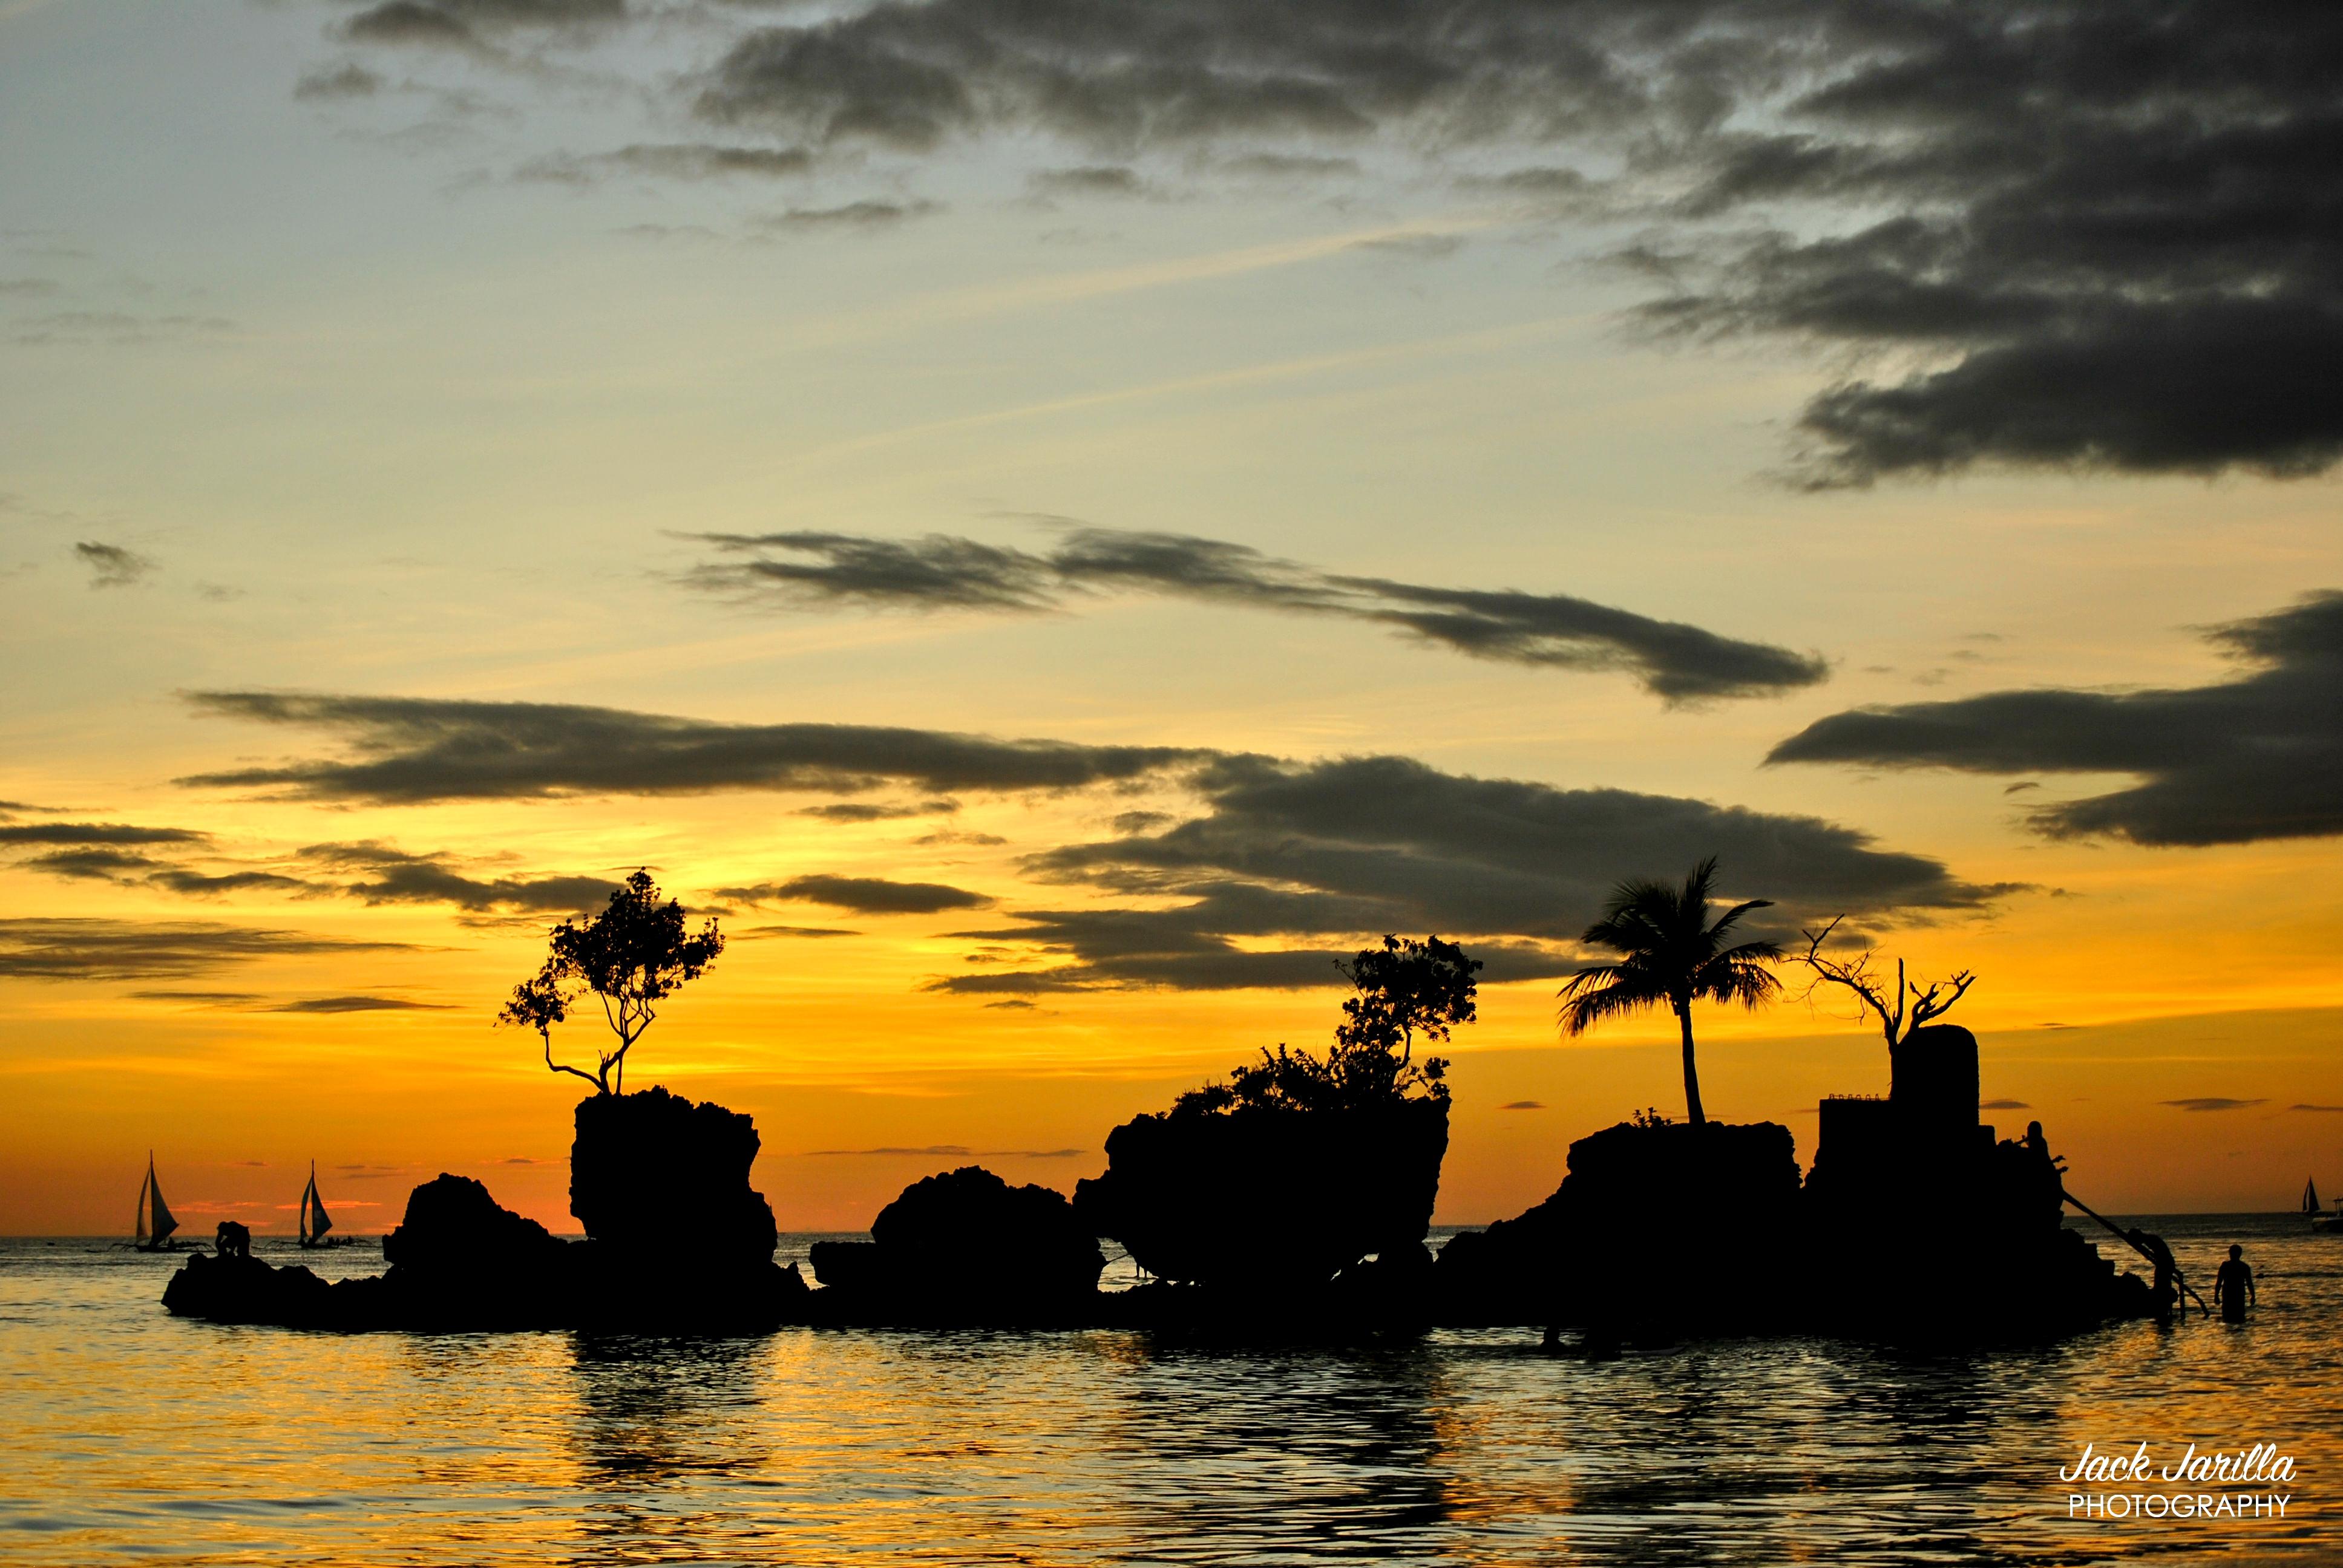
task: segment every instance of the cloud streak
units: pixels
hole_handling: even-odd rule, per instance
[[[188,787],[261,789],[296,799],[411,804],[454,799],[553,798],[564,796],[702,794],[739,789],[854,795],[900,783],[928,793],[1050,791],[1139,780],[1205,759],[1203,749],[1165,747],[1095,746],[909,729],[827,724],[741,725],[581,706],[243,691],[192,693],[188,700],[198,712],[280,727],[327,730],[349,742],[348,757],[198,774],[176,781]]]
[[[1091,787],[1183,798],[1202,812],[1118,811],[1116,837],[1042,850],[1022,862],[1027,878],[1081,892],[1081,902],[1003,910],[997,925],[957,934],[991,945],[978,972],[935,977],[930,990],[996,997],[1101,989],[1295,989],[1339,983],[1332,961],[1382,931],[1434,931],[1472,940],[1492,981],[1552,977],[1576,961],[1573,940],[1616,880],[1721,854],[1736,891],[1781,900],[1786,919],[1848,912],[1880,919],[1976,910],[2014,888],[1965,882],[1934,859],[1876,848],[1865,834],[1816,819],[1725,807],[1683,798],[1453,775],[1398,756],[1292,760],[1201,749],[1091,746],[877,728],[719,725],[608,709],[411,699],[216,693],[196,699],[205,710],[339,735],[351,755],[203,777],[190,782],[265,788],[318,801],[397,801],[760,790],[856,791],[894,783],[1037,796]],[[813,875],[719,891],[726,899],[800,898],[869,913],[928,913],[981,905],[988,896],[944,885]]]
[[[1246,546],[1186,535],[1074,528],[1057,548],[1041,555],[942,534],[902,540],[822,532],[693,535],[729,558],[699,565],[687,579],[706,589],[750,594],[784,607],[1030,612],[1061,609],[1086,595],[1152,594],[1213,604],[1363,621],[1479,659],[1542,668],[1626,671],[1653,693],[1673,703],[1777,694],[1826,680],[1828,663],[1819,656],[1725,637],[1688,624],[1661,620],[1567,595],[1444,588],[1381,578],[1331,573],[1272,557]]]
[[[939,883],[897,881],[881,879],[809,873],[781,882],[718,890],[717,897],[749,902],[791,900],[810,902],[865,914],[924,914],[989,907],[996,901],[990,896]]]
[[[2343,826],[2343,591],[2310,595],[2293,606],[2209,629],[2207,639],[2250,671],[2235,680],[2195,688],[2117,691],[2042,689],[1990,693],[1960,700],[1855,709],[1825,718],[1775,747],[1767,762],[1942,769],[1988,774],[2133,774],[2142,782],[2113,792],[2043,804],[2027,814],[2034,830],[2054,838],[2118,837],[2144,845],[2194,846],[2336,836]]]
[[[294,931],[202,922],[157,922],[94,919],[0,919],[0,979],[76,981],[187,978],[270,958],[409,950],[408,944],[347,940]]]

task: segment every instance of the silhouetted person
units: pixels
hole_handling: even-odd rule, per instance
[[[2216,1277],[2215,1298],[2225,1322],[2245,1322],[2247,1307],[2255,1302],[2255,1286],[2251,1268],[2242,1261],[2242,1247],[2233,1243],[2228,1250],[2228,1259],[2220,1267]]]
[[[216,1251],[221,1257],[233,1256],[249,1257],[251,1253],[251,1235],[248,1228],[242,1223],[231,1221],[221,1221],[216,1228]]]
[[[2152,1262],[2154,1272],[2152,1294],[2156,1315],[2160,1320],[2169,1319],[2179,1300],[2179,1273],[2176,1259],[2161,1237],[2136,1228],[2126,1232],[2126,1238]]]

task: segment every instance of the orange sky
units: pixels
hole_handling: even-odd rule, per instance
[[[2332,628],[2343,558],[2332,466],[2244,457],[2186,473],[2085,454],[1983,461],[1816,491],[1781,482],[1818,394],[1953,363],[1968,348],[1751,337],[1654,342],[1628,317],[1658,286],[1617,261],[1663,209],[1539,206],[1556,144],[1443,144],[1438,119],[1379,124],[1353,143],[1080,146],[1041,123],[788,157],[770,126],[711,126],[686,92],[768,16],[685,7],[671,24],[436,52],[369,43],[305,6],[0,5],[0,1233],[121,1231],[150,1147],[180,1212],[287,1229],[308,1161],[348,1230],[382,1229],[413,1182],[454,1169],[560,1229],[570,1095],[493,1011],[536,964],[558,894],[645,865],[690,907],[720,909],[733,945],[652,1029],[632,1077],[754,1112],[765,1141],[757,1177],[787,1228],[859,1228],[908,1181],[968,1159],[1061,1188],[1096,1170],[1107,1130],[1268,1045],[1323,1041],[1340,1000],[1327,957],[1393,929],[1458,936],[1493,959],[1480,1023],[1459,1038],[1443,1221],[1492,1221],[1551,1191],[1569,1140],[1681,1093],[1664,1022],[1557,1043],[1551,994],[1607,880],[1724,855],[1730,895],[1775,898],[1793,924],[1844,912],[1925,973],[1979,972],[1956,1016],[1982,1037],[1990,1121],[2043,1120],[2091,1200],[2114,1210],[2288,1208],[2308,1175],[2343,1193],[2343,910],[2332,842]],[[1797,1003],[1700,1021],[1710,1111],[1784,1120],[1809,1148],[1816,1095],[1885,1087],[1876,1034]],[[2016,692],[2100,703],[2082,761],[2056,724],[1983,734],[1956,771],[1881,749],[1769,763],[1775,747],[1841,719]],[[719,757],[742,727],[838,726],[862,759],[747,779]],[[831,905],[775,890],[801,876],[935,885],[958,901],[926,912]],[[2192,816],[2163,838],[2145,814],[2061,832],[2052,812],[2167,786]],[[257,713],[286,692],[426,704],[408,723]],[[870,761],[881,750],[966,743],[988,753],[967,769]],[[1021,739],[1051,743],[1083,777],[1007,779]],[[2127,717],[2115,694],[2160,691],[2218,719]],[[2206,769],[2249,709],[2259,768]],[[1172,538],[1171,566],[1086,560]],[[1186,760],[1116,769],[1114,748],[1165,748]],[[1516,616],[1614,628],[1524,638]]]

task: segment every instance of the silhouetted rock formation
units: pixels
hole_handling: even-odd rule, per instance
[[[1122,1243],[1141,1267],[1166,1280],[1200,1284],[1239,1295],[1282,1294],[1314,1289],[1370,1255],[1420,1246],[1428,1231],[1448,1135],[1446,1099],[1413,1099],[1354,1108],[1320,1109],[1241,1105],[1220,1111],[1178,1111],[1136,1117],[1108,1136],[1106,1173],[1076,1185],[1075,1213],[1091,1231]]]
[[[824,1288],[816,1297],[820,1320],[828,1322],[1031,1323],[1089,1321],[1096,1316],[1104,1256],[1061,1192],[1037,1185],[1012,1187],[990,1171],[971,1166],[923,1179],[906,1189],[873,1222],[871,1242],[816,1242],[809,1260]]]
[[[594,1098],[578,1106],[572,1201],[595,1235],[585,1242],[563,1242],[537,1222],[498,1206],[479,1181],[446,1173],[413,1190],[401,1223],[383,1239],[386,1274],[326,1284],[305,1268],[275,1269],[255,1259],[195,1257],[167,1286],[164,1303],[175,1313],[222,1321],[348,1329],[443,1330],[573,1327],[723,1333],[754,1332],[804,1319],[809,1291],[799,1271],[773,1266],[770,1208],[747,1184],[758,1141],[749,1119],[711,1104],[695,1105],[656,1089],[634,1095]]]
[[[598,1323],[662,1329],[752,1329],[803,1316],[803,1277],[771,1262],[777,1234],[770,1206],[749,1181],[760,1144],[751,1118],[712,1102],[694,1102],[657,1087],[632,1094],[588,1097],[576,1106],[569,1207],[588,1234],[578,1261]]]
[[[1438,1271],[1443,1316],[1459,1322],[1579,1323],[1604,1331],[1664,1335],[1726,1322],[1755,1331],[1785,1320],[1785,1276],[1795,1263],[1800,1175],[1790,1130],[1776,1123],[1620,1123],[1570,1145],[1565,1180],[1554,1194],[1518,1218],[1452,1238],[1440,1255]]]
[[[671,1267],[680,1261],[721,1271],[769,1261],[777,1240],[770,1205],[749,1182],[760,1143],[751,1118],[712,1102],[696,1103],[658,1087],[632,1094],[588,1097],[576,1106],[568,1206],[589,1237],[616,1260]]]
[[[1438,1260],[1438,1311],[1446,1322],[1577,1324],[1609,1338],[1797,1331],[1910,1340],[2049,1336],[2150,1311],[2149,1290],[2062,1223],[2061,1176],[2044,1142],[1999,1141],[1977,1119],[1977,1045],[1966,1029],[1922,1028],[1895,1050],[1887,1098],[1831,1097],[1821,1103],[1815,1165],[1802,1188],[1789,1131],[1773,1124],[1621,1124],[1571,1145],[1568,1177],[1554,1196],[1516,1219],[1453,1238]]]

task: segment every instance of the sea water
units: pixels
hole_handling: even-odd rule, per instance
[[[86,1241],[0,1242],[0,1560],[14,1564],[1187,1563],[1402,1563],[1744,1564],[2320,1561],[2343,1553],[2343,1237],[2312,1236],[2296,1217],[2151,1218],[2203,1290],[2227,1241],[2245,1243],[2262,1293],[2248,1323],[2122,1324],[2051,1346],[1927,1354],[1824,1340],[1704,1341],[1604,1356],[1542,1353],[1534,1331],[1450,1332],[1342,1349],[1201,1347],[1126,1332],[1036,1332],[809,1331],[706,1342],[567,1333],[337,1335],[180,1322],[156,1304],[175,1260]],[[2293,1481],[2234,1490],[2288,1496],[2284,1517],[2074,1516],[2077,1492],[2227,1493],[2184,1482],[2135,1487],[2062,1482],[2087,1443],[2168,1461],[2270,1443],[2292,1460]],[[262,1255],[337,1274],[379,1269],[373,1247],[305,1255],[264,1239]],[[1948,1292],[1996,1288],[1947,1274]],[[1663,1244],[1698,1248],[1698,1225]]]

